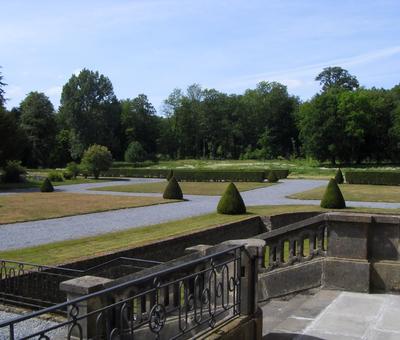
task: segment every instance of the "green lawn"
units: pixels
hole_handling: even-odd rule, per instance
[[[93,195],[69,193],[58,192],[46,193],[36,192],[34,193],[23,193],[0,196],[0,225],[2,224],[38,220],[98,212],[119,209],[152,205],[157,204],[175,202],[172,200],[165,200],[160,197],[142,197]]]
[[[193,233],[195,231],[207,229],[213,226],[239,220],[256,215],[270,215],[290,212],[309,211],[329,211],[316,206],[265,206],[251,207],[246,215],[222,215],[214,213],[161,224],[137,228],[74,240],[63,241],[39,246],[15,250],[0,252],[0,258],[5,259],[30,262],[42,264],[59,264],[89,257],[97,256],[119,250],[141,246],[159,240],[180,235]],[[400,209],[371,209],[364,208],[360,209],[347,209],[344,211],[357,212],[386,213],[400,213]]]
[[[387,202],[396,203],[400,202],[400,186],[391,186],[369,185],[341,184],[339,186],[345,199],[349,201],[359,201],[382,202]],[[325,186],[289,196],[290,198],[301,199],[311,199],[320,200],[322,197],[325,190]]]
[[[35,180],[29,177],[25,182],[17,183],[0,183],[0,191],[5,191],[17,189],[40,188],[42,181]],[[89,183],[96,183],[108,181],[117,181],[115,182],[123,181],[123,179],[109,178],[102,178],[98,179],[90,178],[77,177],[76,179],[65,180],[60,182],[55,182],[57,181],[52,182],[53,186],[69,185]]]
[[[223,182],[180,182],[179,184],[184,195],[222,195],[229,183]],[[95,190],[121,192],[151,193],[162,193],[167,185],[167,181],[161,181],[163,182],[143,183],[137,184],[119,185],[89,189],[91,190]],[[239,191],[245,191],[273,185],[270,183],[246,182],[237,182],[236,185]]]

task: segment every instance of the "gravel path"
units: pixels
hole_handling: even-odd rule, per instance
[[[53,321],[36,318],[32,318],[20,323],[15,327],[14,332],[14,336],[18,339],[28,335],[57,325],[58,323]],[[46,334],[52,339],[65,339],[66,329],[63,327],[50,332]],[[3,311],[0,311],[0,321],[5,321],[13,319],[22,315]],[[2,328],[0,331],[0,339],[3,340],[10,339],[9,334],[9,328]]]
[[[185,198],[189,201],[151,206],[125,209],[45,220],[1,225],[0,230],[0,249],[5,250],[25,247],[88,236],[171,221],[214,212],[220,197],[214,196],[204,196],[186,195]],[[246,206],[263,205],[300,205],[304,204],[319,205],[320,201],[314,200],[299,200],[289,199],[284,196],[312,189],[327,184],[326,180],[283,180],[278,184],[273,186],[251,190],[242,193]],[[88,193],[97,193],[107,195],[147,196],[162,196],[158,194],[119,193],[104,191],[87,191],[88,188],[93,188],[128,183],[124,182],[108,182],[61,186],[56,189],[63,192]],[[400,204],[391,203],[347,202],[348,206],[361,207],[392,208],[400,208]],[[129,182],[140,183],[158,181],[153,179],[130,179]]]

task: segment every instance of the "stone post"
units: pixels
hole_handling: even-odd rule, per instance
[[[85,276],[61,282],[60,286],[60,290],[66,292],[67,296],[67,302],[88,294],[94,293],[103,289],[105,284],[114,281],[106,278],[91,276]],[[96,314],[78,321],[80,327],[71,325],[67,331],[71,331],[71,339],[77,339],[88,340],[96,337],[101,335],[96,333],[96,331],[105,332],[104,325],[106,323],[105,316],[102,321],[103,329],[96,329],[96,319],[98,315]],[[84,300],[77,304],[78,310],[72,310],[72,306],[68,308],[68,320],[71,321],[74,317],[78,317],[97,310],[107,305],[109,302],[105,296],[98,296],[90,299]],[[78,311],[78,315],[74,314]]]
[[[243,245],[245,249],[242,253],[241,257],[240,284],[241,291],[240,292],[240,315],[255,315],[258,307],[258,269],[262,266],[265,243],[265,241],[260,239],[244,239],[242,240],[232,240],[224,242],[222,244],[235,245]]]

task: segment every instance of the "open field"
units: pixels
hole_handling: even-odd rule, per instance
[[[0,196],[0,224],[37,220],[68,216],[111,210],[144,206],[173,202],[173,200],[167,200],[157,197],[137,197],[92,195],[54,192],[52,193],[28,193],[12,195]]]
[[[400,202],[400,186],[391,186],[369,185],[343,184],[339,186],[345,199],[349,201],[357,201],[380,202],[385,202],[396,203]],[[322,199],[323,194],[325,190],[325,187],[319,187],[311,190],[289,196],[289,198],[302,199],[313,199],[318,200]]]
[[[19,261],[24,261],[42,264],[59,264],[90,257],[96,256],[114,251],[141,246],[159,240],[180,235],[191,233],[195,231],[207,229],[213,226],[243,219],[253,215],[270,215],[290,212],[307,211],[329,211],[316,206],[265,206],[251,207],[246,215],[222,215],[215,213],[149,226],[95,236],[78,239],[52,243],[44,245],[9,251],[0,252],[0,258]],[[400,214],[400,209],[373,209],[361,208],[359,209],[347,209],[344,211],[355,212],[386,213],[395,214]]]
[[[222,195],[229,183],[223,182],[180,182],[179,184],[184,195]],[[95,190],[121,192],[152,193],[162,193],[167,185],[167,181],[161,181],[163,182],[144,183],[112,186],[90,189],[91,190]],[[270,183],[246,182],[237,182],[236,185],[239,191],[241,192],[273,185]]]

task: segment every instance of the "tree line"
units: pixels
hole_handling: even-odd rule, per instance
[[[309,100],[302,102],[298,97],[288,93],[286,86],[276,82],[261,82],[253,89],[248,89],[242,94],[227,94],[214,89],[204,89],[198,84],[190,85],[185,91],[175,88],[164,102],[160,116],[145,95],[141,94],[132,99],[119,100],[115,95],[111,80],[98,72],[84,69],[77,75],[73,75],[63,87],[59,107],[56,111],[48,97],[42,92],[30,92],[18,107],[6,110],[6,84],[0,72],[0,167],[8,160],[22,160],[24,165],[32,167],[61,167],[73,160],[79,161],[88,147],[95,144],[106,146],[112,153],[114,159],[140,162],[145,160],[194,158],[215,159],[271,159],[279,157],[311,157],[321,161],[347,163],[399,161],[400,135],[400,84],[390,89],[366,88],[359,85],[357,78],[341,67],[327,67],[315,79],[321,83],[321,90]]]

